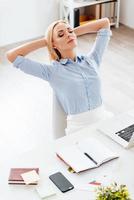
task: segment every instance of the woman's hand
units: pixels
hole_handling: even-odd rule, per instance
[[[110,23],[108,18],[103,18],[101,19],[87,23],[81,26],[79,26],[75,28],[74,29],[75,34],[78,36],[92,32],[97,32],[99,29],[106,28],[110,29]]]
[[[16,58],[16,57],[20,55],[23,56],[27,55],[28,54],[33,51],[38,50],[36,49],[42,48],[47,46],[47,42],[45,38],[40,38],[42,39],[38,39],[27,43],[17,47],[8,51],[7,53],[7,57],[10,62],[13,62]]]

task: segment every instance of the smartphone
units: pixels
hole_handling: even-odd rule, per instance
[[[50,180],[60,189],[60,191],[64,192],[63,193],[73,189],[74,187],[67,179],[61,172],[58,172],[49,176]]]

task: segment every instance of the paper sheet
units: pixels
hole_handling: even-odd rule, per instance
[[[39,175],[35,172],[37,171],[33,170],[22,174],[21,175],[25,183],[25,184],[29,184],[37,182],[39,179]]]
[[[56,190],[54,186],[49,179],[44,179],[43,182],[36,187],[36,190],[40,197],[44,199],[45,198],[55,195],[56,195]]]

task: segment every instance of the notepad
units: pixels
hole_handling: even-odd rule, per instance
[[[36,189],[37,192],[40,197],[40,198],[44,199],[54,195],[56,195],[56,189],[49,179],[45,178],[42,183],[37,186]]]
[[[98,140],[90,137],[73,145],[70,145],[66,147],[60,148],[56,151],[57,156],[69,166],[77,173],[79,173],[79,172],[98,167],[102,164],[115,158],[118,158],[119,156],[108,148],[102,143]]]
[[[29,184],[33,183],[37,183],[40,178],[39,177],[39,176],[35,170],[31,170],[33,171],[26,172],[21,174],[22,177],[24,181],[24,183],[28,185]]]

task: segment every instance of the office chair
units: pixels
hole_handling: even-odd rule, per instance
[[[53,104],[52,119],[52,124],[53,128],[52,126],[53,132],[53,139],[57,139],[66,135],[65,133],[65,129],[67,125],[67,119],[66,121],[67,116],[66,114],[61,107],[57,99],[55,94],[53,92]],[[115,116],[114,115],[114,114],[106,109],[105,112],[105,119],[111,117]]]
[[[66,114],[61,107],[57,99],[55,94],[53,92],[53,107],[52,116],[52,120],[53,138],[56,139],[57,139],[61,137],[65,136],[65,130],[67,123],[66,124],[66,119],[67,115]]]

